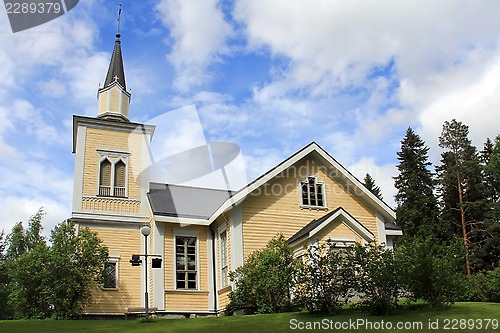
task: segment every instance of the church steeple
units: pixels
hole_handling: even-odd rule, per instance
[[[121,48],[120,34],[118,32],[116,35],[116,39],[113,52],[104,85],[104,88],[111,85],[112,83],[117,82],[121,85],[124,90],[126,90],[125,76],[124,71],[122,55]]]
[[[127,92],[121,47],[120,34],[120,27],[121,5],[120,5],[118,17],[118,30],[113,51],[103,87],[98,90],[98,96],[99,104],[98,117],[103,118],[111,118],[117,120],[128,121],[128,111],[131,93]]]

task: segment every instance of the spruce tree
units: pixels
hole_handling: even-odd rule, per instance
[[[500,260],[500,135],[498,135],[493,142],[488,137],[481,152],[481,164],[483,171],[483,175],[485,191],[487,202],[487,207],[485,215],[484,226],[481,239],[475,246],[475,252],[477,259],[476,268],[480,270],[490,270],[498,267]]]
[[[463,240],[465,248],[465,256],[467,275],[471,275],[472,269],[473,253],[471,253],[471,244],[479,244],[484,230],[484,217],[486,210],[486,204],[484,192],[483,178],[477,150],[468,137],[469,130],[467,125],[453,119],[451,122],[445,121],[438,145],[445,150],[442,154],[441,165],[437,168],[440,179],[440,189],[442,209],[442,218],[450,223],[454,230],[459,232]]]
[[[364,183],[363,183],[366,188],[378,198],[381,200],[383,200],[382,194],[379,186],[376,185],[375,181],[368,172],[365,176],[364,181]]]
[[[394,178],[397,191],[395,197],[397,205],[396,212],[397,223],[402,227],[404,239],[409,240],[417,237],[422,238],[434,237],[437,240],[447,240],[449,236],[448,228],[439,223],[439,214],[437,200],[434,194],[435,183],[433,176],[429,168],[431,164],[428,160],[428,148],[420,136],[415,133],[412,128],[408,128],[405,136],[401,142],[401,149],[397,154],[399,162],[397,168],[400,174]]]

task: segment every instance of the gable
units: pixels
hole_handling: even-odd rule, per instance
[[[340,207],[318,219],[314,219],[295,234],[287,240],[293,246],[304,241],[314,238],[322,239],[326,236],[330,236],[330,232],[333,231],[333,237],[339,237],[336,239],[347,238],[352,235],[354,240],[362,240],[365,242],[373,241],[375,238],[374,234],[349,213],[341,207]],[[347,233],[343,230],[338,226],[344,226],[349,230]]]
[[[330,179],[335,179],[337,183],[345,189],[347,193],[357,198],[357,201],[369,207],[374,211],[380,214],[385,220],[390,221],[395,220],[395,214],[394,210],[381,200],[374,195],[355,177],[345,168],[316,143],[314,141],[255,180],[239,191],[219,208],[212,217],[212,220],[230,207],[243,201],[249,195],[272,182],[274,178],[281,178],[289,173],[290,168],[299,168],[301,161],[307,160],[316,161],[318,166],[327,174]]]

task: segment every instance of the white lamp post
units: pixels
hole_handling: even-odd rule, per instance
[[[148,280],[147,273],[148,269],[147,256],[148,258],[147,251],[148,244],[147,242],[147,238],[150,234],[151,232],[151,228],[147,225],[143,225],[140,230],[142,235],[144,235],[145,239],[145,291],[145,317],[147,321],[149,318],[149,312],[148,301],[149,303],[148,296]]]

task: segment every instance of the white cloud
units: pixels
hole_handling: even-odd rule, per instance
[[[380,187],[384,201],[391,206],[395,207],[394,195],[396,194],[396,190],[394,187],[394,182],[393,177],[397,176],[397,170],[394,164],[377,165],[373,157],[363,157],[353,164],[349,165],[347,168],[351,173],[355,175],[358,180],[363,181],[368,172],[374,180],[376,185]]]
[[[171,52],[168,56],[169,61],[173,64],[177,72],[177,77],[174,83],[177,89],[181,91],[186,91],[203,83],[208,79],[209,75],[206,70],[211,63],[218,60],[219,55],[228,51],[225,40],[232,34],[231,26],[225,22],[223,13],[218,6],[218,0],[198,0],[192,1],[172,0],[162,0],[156,7],[160,14],[162,22],[168,27],[174,44]]]

